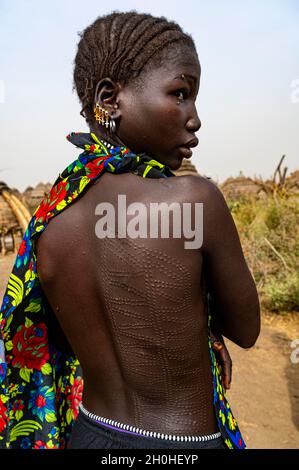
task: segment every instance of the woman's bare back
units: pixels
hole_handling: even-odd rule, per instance
[[[229,256],[229,250],[235,250],[235,272],[219,274],[220,267],[213,267],[214,259],[210,252],[219,234],[212,233],[210,225],[220,218],[221,214],[214,213],[218,206],[208,201],[213,195],[213,184],[200,177],[189,177],[158,179],[144,179],[131,174],[113,175],[105,173],[79,200],[53,219],[37,243],[37,267],[44,291],[69,342],[83,367],[84,385],[83,403],[92,413],[145,429],[174,434],[210,434],[218,431],[213,406],[213,394],[208,341],[207,315],[202,286],[203,272],[207,276],[219,307],[231,301],[231,314],[236,316],[241,293],[252,303],[250,307],[239,312],[240,318],[229,320],[229,312],[219,316],[219,325],[226,335],[241,345],[255,335],[258,321],[254,322],[255,296],[254,285],[236,239],[232,238],[230,247],[223,234],[223,247]],[[117,203],[119,195],[126,195],[127,206],[133,202],[142,202],[149,210],[149,203],[203,202],[204,214],[204,235],[202,248],[186,250],[183,238],[117,238],[98,238],[95,229],[99,216],[95,214],[96,205],[105,202],[114,205],[118,219]],[[235,275],[237,283],[229,301],[224,280],[234,282]],[[242,314],[249,320],[247,327],[235,329],[241,324]],[[126,215],[127,222],[133,217]]]

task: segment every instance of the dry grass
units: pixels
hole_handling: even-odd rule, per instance
[[[299,254],[299,198],[284,191],[277,190],[270,194],[264,195],[263,199],[244,195],[237,200],[226,200],[229,206],[239,232],[245,257],[256,282],[260,297],[262,307],[266,310],[272,312],[278,312],[282,314],[289,312],[299,312],[299,268],[298,264]]]

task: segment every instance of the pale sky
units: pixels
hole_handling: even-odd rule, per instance
[[[286,153],[285,165],[292,171],[299,168],[299,0],[171,0],[129,1],[111,0],[107,2],[96,0],[0,0],[0,179],[22,191],[29,185],[35,185],[39,182],[53,182],[58,174],[79,155],[80,151],[66,141],[65,136],[71,131],[89,131],[80,113],[80,105],[72,86],[73,62],[79,38],[77,34],[101,15],[109,13],[113,10],[125,11],[133,9],[174,20],[194,38],[202,68],[201,84],[196,105],[203,125],[197,135],[201,144],[194,150],[192,160],[200,173],[208,175],[221,182],[229,176],[238,176],[240,169],[247,176],[260,175],[265,178],[271,177],[281,156]]]

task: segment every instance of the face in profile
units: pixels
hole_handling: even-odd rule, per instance
[[[196,52],[189,49],[176,54],[175,60],[164,60],[161,66],[142,73],[142,79],[141,86],[137,88],[128,84],[119,91],[119,103],[121,114],[116,135],[135,153],[145,153],[159,161],[166,164],[173,170],[179,169],[184,157],[191,157],[191,151],[181,146],[194,147],[199,142],[195,136],[201,125],[197,112],[195,104],[200,82],[200,66]]]

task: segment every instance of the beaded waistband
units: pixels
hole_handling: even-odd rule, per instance
[[[148,431],[129,425],[113,420],[98,416],[90,412],[80,403],[79,407],[82,412],[89,418],[94,421],[99,423],[109,428],[114,429],[120,432],[124,432],[130,434],[141,436],[156,438],[174,441],[196,442],[200,442],[209,441],[221,437],[221,433],[219,432],[213,434],[200,436],[180,436],[168,434],[159,433],[159,432]]]

